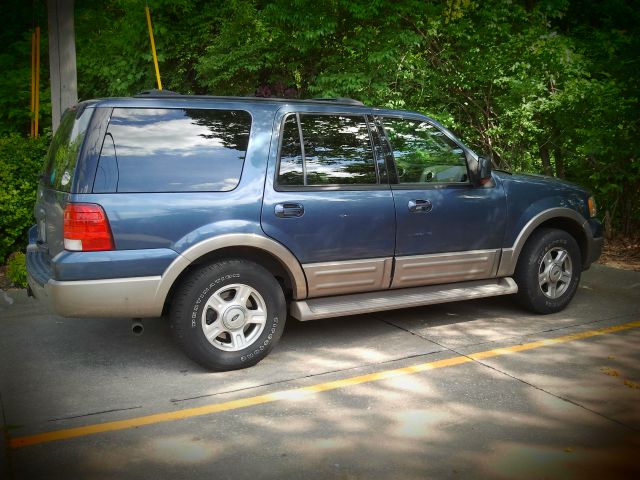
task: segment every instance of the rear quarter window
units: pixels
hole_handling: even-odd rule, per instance
[[[93,108],[85,108],[81,110],[72,109],[65,112],[50,145],[43,173],[43,182],[45,186],[66,192],[70,192],[73,177],[79,154],[93,110]]]
[[[229,191],[236,187],[240,179],[248,145],[251,127],[251,116],[247,111],[200,109],[183,109],[115,108],[112,115],[101,151],[93,189],[96,193],[119,192],[177,192],[200,191]]]

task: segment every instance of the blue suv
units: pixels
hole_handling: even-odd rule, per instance
[[[229,370],[252,366],[266,356],[280,338],[288,315],[302,321],[513,293],[526,308],[543,314],[561,311],[575,294],[581,274],[601,254],[602,226],[596,217],[594,200],[583,188],[552,178],[492,171],[490,161],[477,155],[438,122],[418,113],[368,107],[349,99],[294,100],[174,95],[157,93],[87,101],[66,112],[52,143],[39,187],[27,253],[30,294],[48,300],[57,314],[78,317],[169,317],[179,343],[192,359],[211,370]]]

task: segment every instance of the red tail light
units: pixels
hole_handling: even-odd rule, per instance
[[[108,219],[103,209],[100,205],[87,203],[71,203],[66,205],[64,212],[64,247],[66,250],[79,251],[90,251],[113,250],[114,246],[113,239]]]

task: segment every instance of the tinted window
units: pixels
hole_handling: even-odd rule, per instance
[[[384,118],[383,123],[392,148],[398,174],[399,183],[453,183],[467,182],[467,166],[464,151],[435,126],[426,122],[402,119]]]
[[[337,115],[320,115],[302,114],[298,116],[289,116],[284,124],[279,175],[278,182],[282,185],[332,185],[377,184],[377,179],[368,126],[363,116]],[[300,144],[300,131],[302,132],[303,149]],[[299,117],[300,125],[296,122]]]
[[[76,118],[76,110],[68,110],[64,115],[49,148],[47,159],[44,170],[43,180],[45,184],[58,190],[69,192],[71,188],[72,179],[81,145],[82,145],[92,112],[94,108],[83,108],[78,118]]]
[[[283,185],[306,185],[303,170],[303,160],[300,139],[300,133],[296,117],[292,115],[286,118],[283,130],[283,136],[280,157],[279,184]]]
[[[130,109],[116,108],[113,112],[103,146],[94,185],[94,191],[144,192],[221,191],[233,190],[239,182],[247,149],[251,125],[251,117],[247,112],[197,109]]]

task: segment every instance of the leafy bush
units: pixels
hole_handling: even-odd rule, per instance
[[[13,134],[9,136],[0,137],[0,201],[0,264],[4,262],[7,255],[11,252],[23,249],[26,245],[26,236],[28,228],[34,223],[33,214],[33,207],[35,202],[38,177],[41,172],[49,141],[49,137],[41,137],[37,139],[26,138]]]
[[[15,252],[9,256],[7,264],[7,275],[14,286],[21,288],[26,288],[27,284],[26,257],[24,253],[20,252]]]

